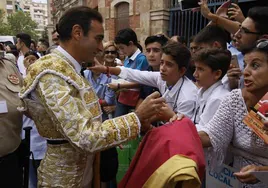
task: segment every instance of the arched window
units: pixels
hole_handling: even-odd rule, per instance
[[[116,34],[119,30],[127,28],[130,26],[129,23],[129,3],[125,2],[121,2],[123,3],[119,3],[116,7]]]

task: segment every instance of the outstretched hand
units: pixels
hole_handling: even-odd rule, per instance
[[[106,66],[102,65],[95,57],[94,59],[94,63],[95,65],[91,67],[87,67],[87,69],[95,72],[102,73],[106,73],[107,71],[107,70]]]

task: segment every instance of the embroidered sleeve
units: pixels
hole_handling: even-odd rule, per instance
[[[110,120],[101,123],[100,119],[96,115],[97,107],[99,106],[97,98],[94,102],[87,104],[83,103],[80,96],[74,96],[74,94],[77,90],[60,77],[46,73],[39,81],[37,88],[37,92],[41,100],[41,103],[45,106],[46,110],[50,115],[53,122],[57,128],[71,144],[81,149],[89,152],[93,152],[117,145],[137,136],[140,131],[140,122],[134,112],[127,115]],[[89,96],[94,94],[92,89],[89,93]]]
[[[208,134],[212,145],[213,149],[214,150],[209,153],[208,154],[208,158],[213,161],[211,162],[213,166],[222,164],[223,161],[225,157],[228,146],[230,143],[233,137],[233,131],[234,127],[233,122],[233,116],[234,116],[231,104],[232,104],[232,93],[231,93],[225,97],[222,101],[218,109],[212,119],[200,129]]]

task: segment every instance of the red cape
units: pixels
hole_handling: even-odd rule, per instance
[[[205,160],[202,146],[201,141],[197,132],[195,126],[192,121],[187,118],[182,119],[184,120],[174,122],[154,129],[147,133],[144,137],[134,157],[126,174],[120,183],[118,188],[137,188],[142,187],[152,174],[164,163],[169,159],[175,155],[180,155],[185,156],[195,161],[198,167],[198,174],[201,181],[202,181],[205,170]]]

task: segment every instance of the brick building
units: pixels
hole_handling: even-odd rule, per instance
[[[137,34],[140,41],[141,45],[143,45],[144,41],[147,36],[159,33],[168,33],[169,16],[168,1],[166,0],[88,0],[88,6],[97,9],[104,16],[105,41],[112,40],[114,39],[116,33],[121,29],[129,27],[133,29]]]

